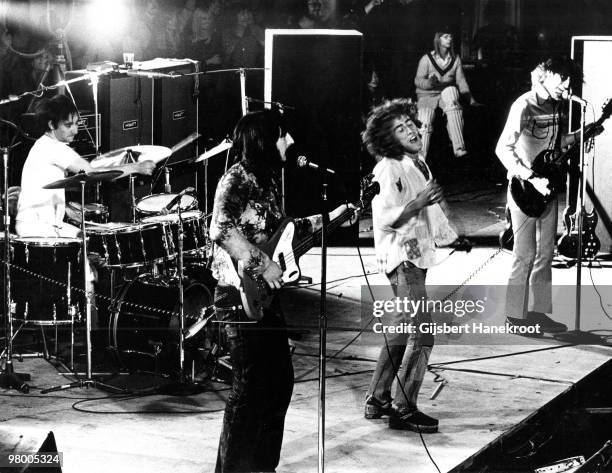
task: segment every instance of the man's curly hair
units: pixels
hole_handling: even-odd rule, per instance
[[[417,106],[411,99],[401,98],[388,100],[372,109],[368,116],[366,124],[366,128],[362,133],[362,141],[368,151],[374,158],[385,157],[397,158],[404,154],[404,150],[394,137],[392,125],[395,119],[404,116],[408,116],[419,128],[421,124],[417,119]]]

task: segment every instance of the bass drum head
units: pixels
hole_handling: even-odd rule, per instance
[[[109,342],[120,366],[132,372],[139,371],[162,373],[172,375],[180,372],[179,349],[179,294],[178,285],[165,279],[145,274],[123,285],[109,322]],[[184,309],[186,329],[211,312],[212,299],[211,291],[203,284],[186,280],[184,287]],[[202,353],[212,347],[211,334],[214,330],[208,325],[185,343],[185,367],[189,366],[202,358]]]

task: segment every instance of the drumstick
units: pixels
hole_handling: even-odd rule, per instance
[[[196,131],[176,144],[171,148],[171,153],[173,154],[197,139],[202,135]]]

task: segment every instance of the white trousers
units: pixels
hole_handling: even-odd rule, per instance
[[[433,130],[433,124],[436,108],[440,107],[446,116],[447,122],[447,130],[453,146],[455,153],[461,149],[465,150],[465,144],[463,134],[464,122],[462,108],[459,101],[460,97],[458,89],[454,86],[449,86],[442,90],[440,94],[429,96],[421,96],[418,100],[418,119],[422,123],[421,134],[423,145],[422,153],[426,158],[428,151]]]
[[[527,310],[545,313],[552,313],[552,272],[551,268],[554,252],[557,223],[557,211],[558,203],[556,198],[549,203],[544,213],[538,218],[528,217],[519,209],[508,190],[508,203],[511,213],[514,240],[512,265],[509,277],[506,298],[506,316],[518,318],[525,318]]]

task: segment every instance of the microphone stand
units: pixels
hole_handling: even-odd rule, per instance
[[[8,171],[9,151],[8,147],[0,148],[3,158],[4,209],[3,210],[4,233],[3,264],[4,288],[4,310],[5,332],[5,366],[0,372],[0,387],[7,389],[16,389],[24,393],[29,393],[29,387],[24,381],[30,381],[30,374],[25,374],[15,373],[12,360],[13,322],[12,316],[13,310],[13,304],[11,300],[10,259],[10,235],[9,231],[10,223],[8,191]]]
[[[319,324],[319,388],[318,417],[318,473],[324,473],[325,435],[325,406],[326,380],[325,376],[326,372],[326,346],[327,324],[326,299],[326,291],[327,285],[326,281],[327,265],[327,230],[329,222],[329,215],[327,211],[327,179],[325,167],[320,166],[321,184],[321,210],[322,218],[321,241],[321,290]]]
[[[576,205],[578,237],[577,248],[576,278],[575,315],[575,329],[564,333],[555,334],[554,338],[565,342],[576,344],[605,344],[605,340],[598,335],[580,330],[581,308],[581,284],[582,262],[582,229],[585,210],[584,201],[584,193],[585,191],[584,178],[585,154],[584,137],[586,114],[586,102],[580,100],[579,104],[581,108],[580,137],[579,169],[578,178],[578,189]]]

